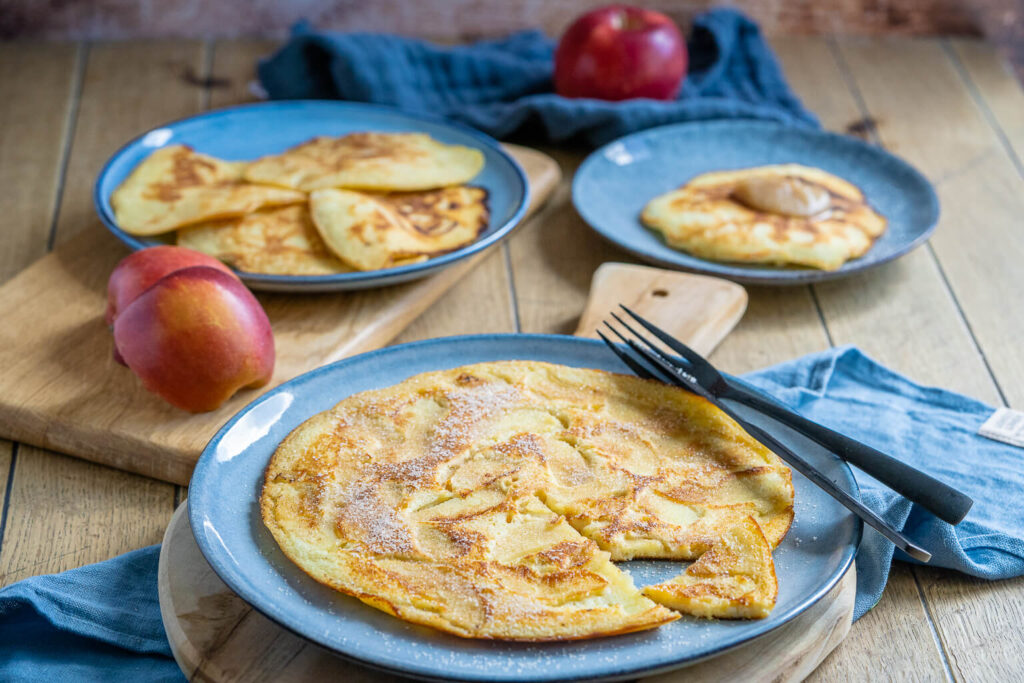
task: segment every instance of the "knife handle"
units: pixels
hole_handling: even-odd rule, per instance
[[[954,525],[962,521],[973,505],[973,500],[961,492],[931,476],[871,447],[812,421],[793,411],[764,398],[753,391],[729,383],[730,390],[722,397],[730,398],[747,405],[769,416],[801,433],[903,496],[927,509],[941,519]]]

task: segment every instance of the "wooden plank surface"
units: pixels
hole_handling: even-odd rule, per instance
[[[175,487],[35,448],[20,447],[12,472],[7,520],[0,549],[0,586],[29,574],[58,571],[107,558],[157,541],[175,506]],[[57,205],[56,241],[61,241],[99,220],[92,209],[91,186],[102,164],[123,142],[166,120],[198,111],[201,90],[180,80],[182,69],[203,70],[203,45],[196,43],[136,43],[93,46],[84,51],[86,62],[72,130],[62,195]]]
[[[68,119],[74,108],[74,96],[78,75],[77,65],[81,51],[76,45],[0,44],[0,130],[4,131],[0,138],[0,204],[4,212],[3,247],[0,251],[0,283],[4,282],[45,252],[52,223],[67,139]],[[14,444],[0,439],[0,557],[3,552],[4,533],[10,509],[7,503],[7,492],[16,458]]]
[[[926,679],[942,678],[944,667],[942,657],[936,648],[926,610],[919,596],[912,572],[898,565],[891,574],[888,586],[879,604],[852,628],[849,635],[815,673],[814,680],[843,680],[852,666],[866,667],[873,661],[886,661],[886,674],[895,679],[916,673]],[[925,310],[934,310],[934,282],[927,279],[928,264],[905,262],[922,257],[919,249],[915,254],[859,277],[814,286],[812,294],[829,340],[833,344],[856,343],[877,356],[904,345],[895,338],[911,333],[899,316],[908,310],[913,310],[914,292],[884,293],[893,289],[892,279],[902,280],[924,290]],[[775,41],[780,60],[795,90],[802,94],[805,104],[818,113],[824,126],[836,131],[871,130],[857,124],[871,118],[871,113],[860,108],[854,88],[830,44],[819,37]],[[878,326],[877,338],[865,338],[860,332],[873,324]],[[809,327],[806,310],[801,317]],[[866,534],[877,533],[867,528]]]
[[[974,62],[974,70],[996,103],[990,106],[968,70],[959,69],[949,50],[936,40],[843,46],[854,77],[861,85],[866,105],[883,119],[878,131],[884,143],[899,144],[901,153],[935,180],[944,213],[932,243],[934,252],[991,375],[983,383],[976,363],[969,367],[937,365],[922,373],[925,381],[950,388],[965,382],[965,375],[974,376],[973,383],[993,385],[986,390],[966,391],[991,403],[1002,403],[995,383],[1014,406],[1024,405],[1024,360],[1019,352],[1024,325],[1019,315],[1007,314],[1007,307],[997,294],[1019,291],[1024,282],[1020,259],[1024,256],[1024,240],[1019,223],[1024,207],[1022,180],[1007,133],[1000,126],[1000,118],[1011,125],[1007,78]],[[914,570],[934,617],[938,635],[948,654],[953,676],[965,680],[1008,680],[1020,675],[1024,637],[1016,626],[1024,616],[1024,581],[981,582],[950,572],[922,567]],[[942,144],[919,134],[920,129],[942,125]],[[955,137],[948,154],[936,154],[936,149],[945,146],[947,129]],[[955,119],[941,119],[942,111],[951,112]]]
[[[0,203],[4,208],[3,247],[0,251],[0,283],[45,253],[59,182],[68,118],[71,113],[79,52],[75,45],[0,44],[0,81],[3,85],[0,109]]]
[[[967,41],[784,39],[775,43],[794,88],[830,129],[857,131],[909,159],[936,183],[944,214],[931,246],[871,273],[838,283],[793,289],[750,288],[749,312],[713,356],[727,370],[742,372],[841,343],[856,343],[880,360],[919,380],[1021,408],[1024,403],[1024,357],[1019,351],[1024,318],[1008,313],[1004,299],[1023,285],[1024,238],[1018,224],[1024,209],[1020,158],[1024,147],[1024,93],[989,47]],[[0,93],[20,86],[50,104],[36,117],[26,116],[22,103],[0,101],[0,123],[14,122],[25,133],[0,140],[0,181],[14,160],[32,159],[33,192],[11,191],[12,183],[0,182],[5,210],[19,217],[11,223],[13,249],[0,252],[0,278],[8,277],[46,249],[62,165],[67,158],[67,180],[59,211],[57,241],[96,221],[91,206],[91,184],[100,163],[125,140],[162,120],[248,99],[253,60],[273,46],[269,42],[245,41],[216,44],[158,43],[90,46],[46,45],[13,53],[34,65],[16,69],[0,58]],[[942,571],[897,565],[880,604],[863,619],[812,678],[837,682],[866,671],[892,679],[1010,680],[1021,673],[1024,581],[985,582]],[[0,585],[34,573],[71,567],[154,542],[173,509],[173,488],[43,451],[0,443],[0,510],[4,490],[11,489],[0,544]],[[566,179],[555,200],[407,330],[400,341],[476,331],[573,331],[594,269],[603,261],[632,259],[590,234],[568,202],[568,180],[582,156],[576,151],[557,151]],[[76,85],[75,59],[85,59],[81,86]]]

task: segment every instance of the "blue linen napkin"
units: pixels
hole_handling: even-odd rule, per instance
[[[55,681],[183,681],[184,677],[173,659],[161,619],[157,589],[158,546],[149,546],[106,561],[57,574],[32,577],[0,589],[0,681],[50,682]]]
[[[394,35],[316,32],[305,22],[295,26],[291,40],[277,53],[260,63],[257,73],[271,99],[340,99],[390,105],[412,113],[434,115],[465,123],[501,139],[518,132],[556,142],[577,138],[595,146],[638,130],[671,123],[713,119],[763,119],[792,125],[817,126],[817,120],[790,91],[772,52],[755,23],[732,9],[716,9],[696,17],[689,46],[691,66],[677,101],[638,99],[621,102],[563,98],[552,92],[554,41],[536,31],[520,32],[506,38],[447,48]]]
[[[941,389],[921,386],[879,365],[854,348],[844,347],[804,357],[748,375],[744,378],[814,420],[848,434],[955,485],[976,500],[965,521],[953,528],[854,469],[865,502],[891,523],[906,532],[934,554],[931,565],[950,568],[981,578],[1002,579],[1024,574],[1024,450],[975,435],[979,426],[994,412],[991,406]],[[160,619],[156,582],[158,548],[153,546],[104,562],[60,574],[30,578],[0,590],[0,680],[182,680],[170,653]],[[876,532],[867,527],[856,559],[858,578],[855,619],[877,604],[887,579],[895,549]],[[896,560],[913,561],[897,552]]]

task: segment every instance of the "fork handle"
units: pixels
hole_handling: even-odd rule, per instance
[[[973,505],[973,500],[959,491],[931,476],[871,447],[812,421],[793,411],[764,398],[753,391],[729,382],[729,390],[721,397],[731,398],[755,409],[796,430],[900,494],[928,510],[944,521],[954,525],[962,521]]]
[[[724,410],[748,433],[778,455],[791,466],[829,494],[863,521],[875,529],[902,551],[915,559],[925,563],[930,562],[931,554],[892,526],[877,514],[805,461],[767,432],[741,418],[728,410]]]

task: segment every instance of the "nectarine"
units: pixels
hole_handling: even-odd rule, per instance
[[[117,310],[112,327],[116,350],[146,388],[178,407],[191,412],[214,410],[241,388],[263,386],[271,379],[275,359],[274,342],[269,320],[256,298],[234,275],[216,267],[199,265],[182,268],[162,277],[139,294],[126,306]]]
[[[233,271],[217,259],[195,250],[169,245],[161,245],[147,248],[134,252],[120,261],[112,272],[108,281],[108,303],[105,316],[107,326],[112,325],[118,313],[122,310],[143,292],[163,277],[175,271],[191,266],[201,265],[221,270],[235,277]]]

